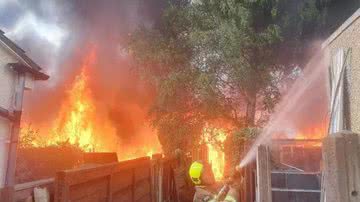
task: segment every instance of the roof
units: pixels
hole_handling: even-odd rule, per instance
[[[339,36],[350,26],[360,17],[360,7],[356,12],[341,25],[326,41],[322,43],[322,48],[324,48],[331,44],[335,39]]]
[[[18,46],[12,41],[8,38],[7,38],[2,30],[0,30],[0,44],[1,44],[8,48],[17,56],[21,59],[21,63],[16,65],[18,70],[24,71],[33,74],[36,80],[46,80],[50,77],[48,75],[42,72],[42,68],[32,60],[26,55],[25,51]],[[13,63],[12,66],[14,65]]]

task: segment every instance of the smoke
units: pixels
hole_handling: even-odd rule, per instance
[[[297,134],[302,133],[308,135],[307,139],[316,139],[320,137],[312,137],[312,135],[319,135],[313,133],[315,128],[323,132],[327,133],[328,105],[329,98],[328,93],[328,74],[327,69],[329,61],[326,54],[319,47],[319,43],[317,43],[317,51],[304,69],[303,73],[295,82],[283,97],[280,103],[276,107],[274,112],[271,116],[269,121],[255,141],[253,145],[240,164],[241,168],[255,159],[257,147],[262,144],[269,144],[272,138],[287,138],[291,139],[295,138]],[[324,136],[327,134],[319,134]]]
[[[78,73],[82,59],[90,47],[96,47],[98,60],[95,68],[90,70],[91,74],[90,84],[96,104],[104,114],[98,116],[105,116],[113,122],[119,136],[125,141],[132,141],[130,135],[140,133],[144,130],[147,111],[152,101],[153,91],[150,87],[144,87],[139,78],[131,71],[131,61],[123,51],[124,43],[128,34],[141,25],[149,27],[155,25],[161,16],[161,10],[167,6],[167,0],[110,0],[104,1],[92,0],[60,1],[37,0],[9,0],[0,2],[0,27],[9,38],[13,40],[50,75],[50,81],[36,82],[36,88],[25,96],[23,120],[40,128],[49,124],[49,120],[53,120],[56,116],[62,101],[66,95],[66,91]]]

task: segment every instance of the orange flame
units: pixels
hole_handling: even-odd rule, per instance
[[[76,77],[61,106],[58,116],[54,121],[50,130],[50,134],[46,135],[46,137],[41,139],[37,139],[32,142],[33,147],[40,147],[52,145],[55,145],[62,142],[68,142],[71,144],[79,146],[83,151],[102,152],[117,152],[120,160],[135,158],[141,156],[150,156],[154,153],[161,152],[161,147],[156,137],[153,138],[156,140],[134,145],[127,145],[121,144],[121,140],[117,137],[115,128],[111,122],[102,116],[99,117],[98,110],[94,101],[89,83],[90,78],[89,69],[94,66],[97,58],[95,48],[82,60],[81,73]],[[144,130],[143,133],[149,133],[151,130]]]
[[[212,129],[206,128],[204,129],[203,138],[205,143],[206,143],[208,150],[208,162],[211,164],[212,170],[214,174],[215,180],[218,181],[223,179],[224,170],[225,166],[225,154],[222,148],[224,143],[226,139],[226,135],[222,130],[218,129]]]
[[[315,127],[297,133],[295,137],[295,140],[313,140],[313,142],[310,142],[304,143],[304,146],[311,146],[318,147],[322,145],[321,142],[321,140],[325,137],[326,133],[326,128],[324,127]]]

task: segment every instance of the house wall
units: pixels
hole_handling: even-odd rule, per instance
[[[16,79],[16,73],[5,65],[11,62],[16,62],[16,59],[12,56],[10,52],[9,52],[0,45],[0,107],[12,111],[13,107],[14,96]],[[0,188],[4,187],[8,153],[8,144],[7,142],[10,136],[11,128],[11,122],[4,118],[0,117]]]
[[[351,130],[357,133],[360,133],[360,17],[353,19],[354,20],[350,26],[349,26],[332,41],[326,48],[329,52],[331,56],[335,55],[336,51],[340,48],[351,48],[350,65],[351,67],[347,74],[350,84],[349,88],[350,98],[350,112]]]

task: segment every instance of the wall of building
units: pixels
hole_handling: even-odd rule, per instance
[[[0,43],[0,107],[11,111],[13,108],[14,95],[15,89],[16,77],[16,73],[5,65],[11,62],[16,62],[16,60],[11,54],[8,50],[4,49]],[[11,123],[7,119],[0,117],[0,188],[4,186],[7,160],[8,154],[7,149],[8,151],[8,145],[7,140],[9,139],[11,128]]]
[[[356,18],[350,26],[349,26],[341,33],[328,45],[327,50],[329,50],[330,56],[334,55],[339,48],[351,48],[350,69],[348,72],[348,76],[350,85],[349,87],[350,91],[349,90],[350,96],[350,115],[351,127],[352,131],[357,132],[355,133],[360,133],[360,73],[360,18]]]

